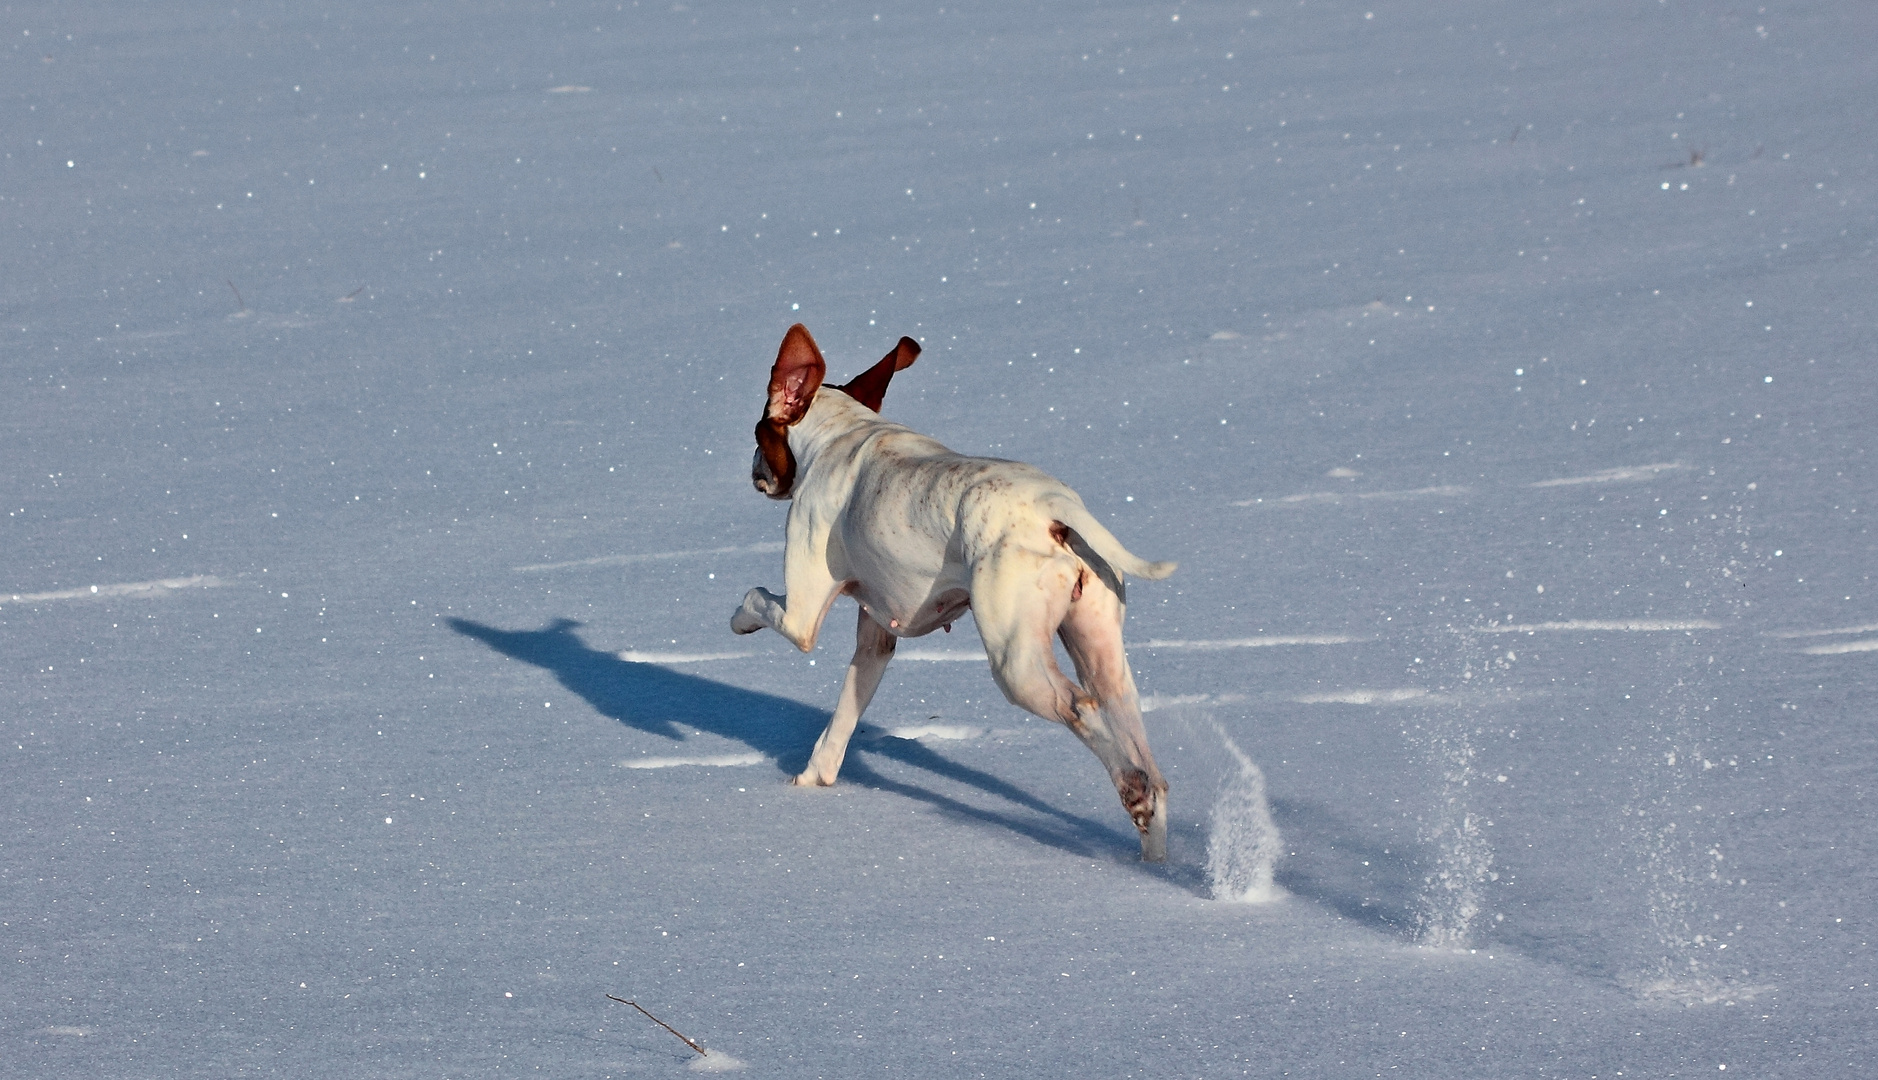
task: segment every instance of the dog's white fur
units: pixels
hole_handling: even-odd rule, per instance
[[[898,638],[926,635],[972,610],[998,687],[1012,703],[1070,728],[1103,762],[1140,834],[1144,859],[1165,859],[1167,787],[1149,750],[1134,682],[1123,648],[1124,573],[1152,579],[1166,578],[1175,564],[1146,562],[1130,553],[1091,515],[1071,488],[1028,464],[965,456],[880,415],[839,388],[820,385],[819,372],[808,389],[813,399],[786,432],[796,470],[786,530],[785,596],[752,588],[730,623],[739,635],[771,627],[805,652],[813,649],[822,621],[837,596],[851,593],[860,603],[856,649],[836,708],[796,785],[833,785],[855,726],[877,687]],[[1056,663],[1051,634],[1060,635],[1077,673],[1074,683]],[[754,478],[765,491],[766,470],[760,449]],[[776,376],[772,381],[771,413],[777,416]]]

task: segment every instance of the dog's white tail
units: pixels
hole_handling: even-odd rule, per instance
[[[1172,561],[1150,562],[1131,553],[1089,512],[1077,498],[1066,493],[1052,493],[1039,499],[1044,508],[1059,522],[1076,534],[1091,550],[1120,572],[1143,579],[1158,580],[1166,578],[1176,570],[1178,564]]]

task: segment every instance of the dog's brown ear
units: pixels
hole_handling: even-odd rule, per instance
[[[880,411],[885,392],[894,373],[911,365],[921,352],[921,346],[911,338],[903,336],[894,349],[875,365],[849,383],[836,387],[874,411]]]
[[[813,338],[802,324],[794,324],[786,333],[771,373],[765,418],[789,427],[800,421],[808,409],[821,385],[825,374],[825,362]]]

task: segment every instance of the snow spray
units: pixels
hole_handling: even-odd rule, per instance
[[[1688,522],[1698,538],[1684,548],[1667,539],[1657,553],[1659,567],[1674,571],[1701,614],[1720,624],[1718,629],[1690,633],[1662,648],[1658,669],[1673,676],[1635,739],[1618,750],[1619,765],[1629,770],[1633,794],[1622,810],[1625,847],[1636,880],[1643,884],[1647,932],[1643,952],[1622,980],[1643,998],[1687,1005],[1711,1004],[1749,999],[1766,988],[1747,984],[1748,970],[1730,962],[1725,935],[1739,927],[1722,925],[1727,887],[1738,883],[1721,845],[1704,838],[1702,783],[1738,765],[1725,755],[1709,756],[1700,736],[1719,720],[1717,653],[1737,654],[1750,646],[1737,631],[1752,602],[1743,593],[1744,582],[1764,572],[1738,505],[1712,506]]]
[[[1424,848],[1434,853],[1434,863],[1426,872],[1416,911],[1417,941],[1432,948],[1457,949],[1467,946],[1471,928],[1484,909],[1485,888],[1499,877],[1493,868],[1494,852],[1484,829],[1493,825],[1472,803],[1480,776],[1476,768],[1477,707],[1469,699],[1489,692],[1494,672],[1511,666],[1516,655],[1509,649],[1504,656],[1488,657],[1478,635],[1461,630],[1459,686],[1438,687],[1447,701],[1427,709],[1423,719],[1405,733],[1437,770],[1438,782],[1434,804],[1422,817],[1418,836]]]
[[[1208,722],[1236,766],[1222,781],[1212,810],[1207,839],[1205,874],[1215,900],[1249,903],[1267,903],[1283,895],[1273,881],[1277,859],[1282,855],[1282,840],[1268,804],[1264,774],[1230,737],[1216,720]]]
[[[1237,903],[1265,903],[1281,898],[1285,891],[1273,881],[1278,860],[1284,854],[1282,838],[1270,808],[1265,775],[1210,712],[1190,708],[1211,695],[1193,695],[1172,699],[1143,698],[1143,710],[1157,713],[1156,723],[1180,746],[1163,739],[1161,763],[1181,791],[1215,791],[1215,797],[1207,821],[1192,820],[1205,837],[1203,878],[1214,900]]]

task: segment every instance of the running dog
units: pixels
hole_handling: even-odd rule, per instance
[[[752,483],[771,499],[793,499],[786,522],[785,595],[751,588],[730,623],[735,634],[773,628],[804,652],[812,650],[825,616],[838,595],[852,594],[860,604],[856,647],[835,712],[794,785],[833,785],[852,734],[901,638],[923,636],[973,612],[997,685],[1011,703],[1069,728],[1102,761],[1140,835],[1143,860],[1166,859],[1167,786],[1150,752],[1122,636],[1125,601],[1123,574],[1158,580],[1174,572],[1173,562],[1148,562],[1128,552],[1065,484],[1027,464],[963,455],[878,414],[891,376],[915,362],[921,346],[906,336],[877,365],[844,386],[824,385],[825,361],[804,325],[788,329],[770,374],[767,407],[757,427]],[[1058,668],[1051,634],[1061,638],[1078,676],[1074,683]]]

